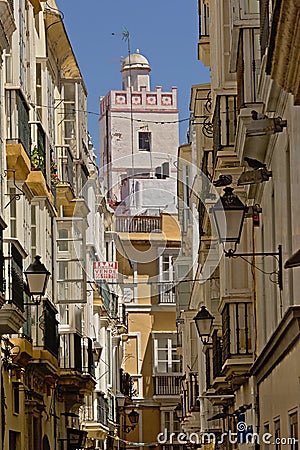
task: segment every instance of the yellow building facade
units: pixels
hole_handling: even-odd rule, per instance
[[[178,422],[174,412],[179,400],[179,391],[181,374],[180,359],[177,351],[175,291],[173,275],[173,265],[180,251],[181,239],[179,225],[176,217],[168,214],[162,214],[154,219],[146,216],[136,216],[131,220],[148,222],[149,232],[131,232],[118,233],[118,249],[119,269],[123,275],[123,291],[125,296],[130,295],[125,302],[128,327],[128,339],[124,344],[123,370],[131,375],[132,391],[131,398],[126,400],[120,422],[120,432],[124,441],[156,443],[158,434],[165,428],[170,432],[178,428]],[[133,408],[140,415],[138,424],[132,431],[128,427],[129,423],[128,415]],[[152,225],[154,231],[150,231]]]

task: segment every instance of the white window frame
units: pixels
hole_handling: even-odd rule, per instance
[[[175,433],[179,433],[180,431],[180,423],[178,419],[176,418],[176,414],[174,408],[170,408],[169,407],[165,408],[162,408],[161,411],[161,428],[162,432],[166,427],[167,429],[168,434],[173,432]],[[170,414],[170,424],[169,429],[166,425],[166,413]],[[174,424],[176,421],[178,425],[178,429],[174,429]]]
[[[153,340],[153,356],[154,368],[155,374],[162,374],[168,375],[181,373],[172,371],[173,363],[180,363],[180,358],[178,354],[178,359],[174,360],[172,358],[172,350],[174,349],[173,344],[176,345],[176,341],[177,337],[176,333],[160,333],[154,335]],[[167,350],[167,360],[160,360],[158,357],[158,350]],[[161,372],[158,368],[159,361],[167,363],[167,368],[168,368],[167,372]],[[159,339],[163,338],[168,338],[167,344],[167,348],[159,347]]]

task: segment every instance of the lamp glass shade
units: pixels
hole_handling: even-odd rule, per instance
[[[221,197],[211,210],[214,217],[219,239],[220,242],[228,242],[239,243],[242,230],[245,213],[247,208],[235,194],[233,194],[233,189],[229,187],[224,188],[225,194]]]
[[[129,420],[131,424],[137,424],[139,421],[139,413],[132,409],[132,410],[128,415]]]
[[[183,417],[183,412],[181,403],[178,403],[178,404],[175,409],[174,411],[175,411],[176,416],[178,420],[181,420]]]
[[[31,295],[44,295],[46,290],[47,284],[50,276],[50,272],[46,268],[40,261],[40,256],[35,256],[35,262],[31,263],[24,273],[26,278],[28,289]]]
[[[200,338],[207,337],[209,337],[211,331],[214,318],[206,308],[205,306],[202,306],[200,310],[197,314],[193,319],[195,322],[197,328],[198,334]]]
[[[295,267],[299,267],[300,265],[300,250],[299,250],[296,252],[285,262],[284,267],[286,269]]]

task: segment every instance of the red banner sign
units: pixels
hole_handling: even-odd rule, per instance
[[[113,262],[106,261],[104,262],[94,262],[94,279],[95,281],[99,280],[108,279],[116,279],[118,276],[118,262],[113,261]]]

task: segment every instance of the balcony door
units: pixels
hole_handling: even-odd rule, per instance
[[[173,253],[165,252],[160,256],[159,261],[160,286],[159,291],[159,303],[175,303],[175,287],[174,283],[175,277],[174,262],[177,256]]]

